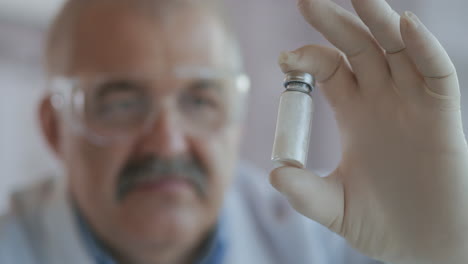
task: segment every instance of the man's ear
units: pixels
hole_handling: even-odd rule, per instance
[[[59,156],[60,152],[60,129],[58,117],[56,112],[53,107],[51,103],[50,97],[45,97],[41,102],[39,106],[39,120],[41,129],[44,136],[49,146],[56,156]]]

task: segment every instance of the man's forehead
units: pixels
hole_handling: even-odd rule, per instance
[[[71,53],[71,74],[94,73],[112,73],[136,71],[140,74],[147,72],[149,74],[162,74],[169,69],[180,66],[196,66],[216,68],[233,68],[226,55],[229,51],[225,48],[229,45],[225,30],[216,18],[205,11],[194,7],[180,7],[168,14],[145,12],[135,8],[129,8],[128,3],[119,1],[96,1],[83,11],[78,18],[72,33],[73,46]]]

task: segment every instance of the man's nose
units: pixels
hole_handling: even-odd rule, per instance
[[[142,142],[142,146],[145,152],[154,154],[159,157],[164,158],[169,158],[187,153],[188,147],[187,136],[181,125],[177,120],[175,114],[168,110],[162,110],[157,116],[150,129],[148,134],[144,138]]]

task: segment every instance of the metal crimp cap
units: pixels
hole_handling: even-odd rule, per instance
[[[311,75],[307,73],[298,71],[293,71],[286,73],[284,81],[284,87],[288,90],[294,90],[302,92],[308,93],[312,92],[315,87],[315,78]]]

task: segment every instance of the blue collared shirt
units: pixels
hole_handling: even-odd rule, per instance
[[[81,215],[78,209],[75,209],[75,213],[78,221],[79,231],[86,248],[94,260],[94,264],[116,264],[118,263],[99,243],[89,226]],[[226,250],[225,230],[223,217],[220,217],[217,225],[203,255],[199,259],[194,261],[195,264],[222,264]]]

